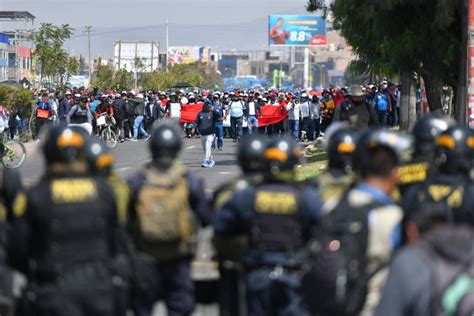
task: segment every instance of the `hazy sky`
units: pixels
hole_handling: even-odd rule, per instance
[[[41,22],[51,22],[55,24],[68,23],[76,29],[75,37],[66,44],[73,54],[85,54],[87,50],[87,38],[83,35],[84,25],[93,25],[94,33],[91,38],[93,55],[111,57],[113,53],[113,41],[121,39],[126,40],[158,40],[165,47],[165,20],[168,19],[170,24],[170,45],[193,45],[210,46],[216,49],[225,50],[235,49],[248,50],[267,49],[267,16],[274,14],[306,14],[304,6],[308,0],[148,0],[135,0],[129,1],[113,0],[0,0],[0,10],[26,10],[37,17],[34,25],[39,26]],[[14,26],[3,22],[0,26],[1,30],[11,30]]]

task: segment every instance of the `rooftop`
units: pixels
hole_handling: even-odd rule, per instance
[[[36,17],[29,12],[27,11],[0,11],[0,20],[6,20],[19,19],[23,19],[34,20]]]

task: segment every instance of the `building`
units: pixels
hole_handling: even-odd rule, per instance
[[[0,21],[11,23],[10,31],[4,31],[3,34],[8,36],[8,49],[3,51],[6,67],[6,76],[8,80],[20,81],[23,78],[34,79],[35,75],[33,70],[32,53],[33,44],[29,35],[33,28],[35,16],[27,11],[0,11]],[[4,44],[2,49],[5,49]],[[0,53],[0,60],[2,57]]]
[[[8,62],[8,48],[9,44],[8,39],[8,35],[0,33],[0,82],[8,80],[7,70]]]
[[[124,41],[120,40],[114,42],[114,57],[113,61],[115,69],[125,69],[125,70],[139,73],[150,72],[160,69],[159,51],[160,45],[158,41]]]

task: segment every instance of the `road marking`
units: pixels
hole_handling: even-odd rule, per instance
[[[234,172],[219,172],[219,174],[223,175],[227,175],[234,174]]]
[[[197,147],[195,146],[189,146],[184,149],[192,149]]]
[[[129,169],[131,169],[131,167],[122,167],[124,168],[119,168],[118,171],[120,172],[125,171]]]

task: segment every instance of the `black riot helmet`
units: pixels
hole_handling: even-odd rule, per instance
[[[301,150],[296,141],[292,138],[288,136],[285,136],[271,140],[265,151],[264,156],[264,167],[266,175],[273,176],[277,176],[279,173],[287,171],[292,171],[298,163],[301,157]]]
[[[450,127],[454,126],[455,124],[454,120],[447,116],[437,115],[431,115],[421,119],[417,121],[412,131],[412,135],[414,136],[415,140],[415,146],[414,157],[419,158],[427,158],[432,159],[434,153],[435,143],[437,136],[446,131]]]
[[[357,143],[354,158],[354,168],[363,179],[369,176],[386,176],[396,167],[401,163],[409,160],[413,142],[412,137],[408,135],[392,130],[378,129],[373,129],[367,131],[361,135]]]
[[[434,163],[441,173],[461,173],[470,174],[472,171],[472,167],[474,155],[474,133],[469,127],[463,126],[455,126],[442,133],[436,138],[435,145],[435,156]]]
[[[243,138],[239,144],[238,151],[237,155],[239,164],[242,170],[245,174],[252,173],[263,172],[264,166],[264,156],[267,145],[266,138],[258,134],[248,135]]]
[[[90,145],[87,147],[86,152],[87,160],[89,167],[91,173],[103,176],[109,176],[112,171],[113,160],[113,156],[110,150],[100,141],[96,139],[92,139]]]
[[[356,149],[356,145],[359,137],[359,133],[354,129],[346,126],[340,128],[332,133],[328,140],[327,150],[328,158],[328,165],[330,169],[334,169],[343,171],[345,173],[349,173],[353,171],[354,161],[354,154]]]
[[[157,125],[157,126],[152,133],[150,143],[150,148],[152,155],[154,161],[158,163],[162,162],[167,164],[173,160],[177,158],[182,146],[181,137],[179,130],[177,129],[175,125],[168,123],[162,123]]]
[[[86,149],[90,141],[90,137],[84,129],[80,127],[67,127],[59,125],[49,128],[44,135],[44,142],[42,148],[47,164],[58,163],[71,163],[77,161],[85,161]]]

